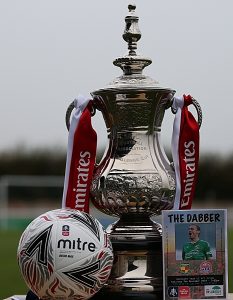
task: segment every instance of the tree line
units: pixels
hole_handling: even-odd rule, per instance
[[[66,153],[64,149],[51,149],[23,150],[18,149],[10,151],[4,151],[0,152],[0,177],[7,175],[57,175],[64,176],[65,171]],[[233,197],[232,195],[233,181],[233,154],[224,157],[214,154],[204,154],[200,157],[198,173],[198,180],[196,188],[195,198],[200,199],[222,199],[230,201]],[[97,158],[97,162],[102,157],[102,153],[98,153]],[[61,190],[55,192],[50,191],[50,193],[58,193],[60,196]],[[17,188],[14,192],[17,193]]]

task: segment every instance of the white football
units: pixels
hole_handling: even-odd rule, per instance
[[[113,260],[113,255],[111,243],[100,222],[88,214],[76,210],[66,209],[58,209],[44,213],[31,222],[22,234],[18,247],[17,256],[20,269],[25,281],[30,289],[40,298],[44,300],[53,299],[62,300],[66,299],[73,300],[88,299],[98,292],[107,280],[111,271]]]

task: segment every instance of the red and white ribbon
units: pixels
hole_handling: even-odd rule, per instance
[[[97,136],[91,124],[91,118],[92,100],[85,98],[82,96],[78,96],[78,98],[74,100],[75,110],[71,120],[69,131],[67,153],[65,176],[64,185],[62,204],[63,208],[67,207],[86,212],[89,212],[89,195],[96,156],[96,150]]]
[[[174,163],[176,180],[176,193],[175,198],[174,205],[173,209],[190,209],[194,195],[197,178],[198,165],[199,155],[199,126],[197,122],[191,113],[188,109],[188,107],[192,102],[192,98],[189,94],[188,96],[184,95],[183,97],[178,98],[174,97],[172,106],[176,113],[173,127],[172,146],[172,154]]]

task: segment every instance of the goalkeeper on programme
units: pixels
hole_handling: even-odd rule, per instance
[[[185,260],[205,260],[212,259],[212,254],[210,248],[209,243],[199,238],[200,234],[200,227],[196,224],[191,224],[188,229],[188,233],[190,241],[184,244],[182,252],[182,259]]]

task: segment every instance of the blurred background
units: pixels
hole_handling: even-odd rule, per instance
[[[28,0],[0,0],[0,35],[1,39],[0,60],[0,239],[0,299],[13,294],[25,294],[27,289],[19,273],[16,258],[16,250],[21,233],[32,219],[44,212],[61,206],[66,154],[67,132],[64,119],[67,107],[79,93],[89,96],[91,91],[101,88],[121,74],[121,70],[112,65],[113,60],[127,53],[127,46],[121,37],[125,26],[124,19],[128,12],[127,6],[130,2],[123,0],[114,1],[104,0],[94,1],[60,0],[40,1],[36,2]],[[136,3],[142,37],[138,44],[138,52],[152,59],[152,65],[145,69],[144,73],[159,81],[161,85],[173,88],[177,91],[175,95],[190,94],[198,100],[203,110],[203,124],[201,130],[199,176],[193,208],[228,208],[229,271],[229,289],[233,293],[233,256],[233,198],[232,194],[233,180],[233,143],[232,134],[233,122],[232,113],[231,84],[233,65],[232,53],[233,49],[232,29],[233,25],[233,2],[229,0],[222,2],[216,0],[194,1],[183,0],[158,2],[153,0],[142,2],[137,0]],[[98,160],[102,155],[106,142],[105,126],[101,115],[98,111],[92,120],[98,136]],[[174,116],[168,111],[163,122],[162,137],[165,148],[170,159],[170,143]],[[92,208],[92,212],[105,226],[112,221]]]

